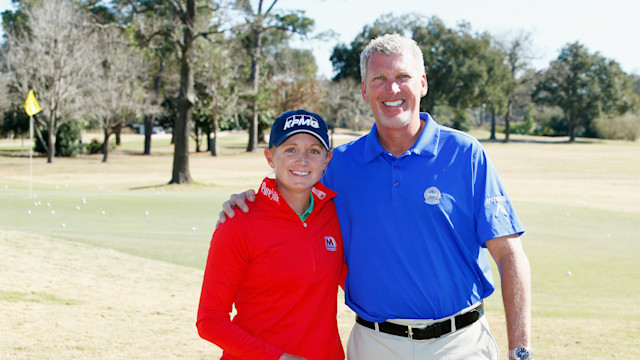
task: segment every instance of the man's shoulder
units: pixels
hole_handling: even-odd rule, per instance
[[[357,153],[362,153],[363,148],[366,141],[367,134],[357,139],[339,146],[333,149],[333,154],[334,152],[333,158],[338,157],[353,155]]]
[[[469,134],[459,130],[455,129],[443,125],[439,125],[440,131],[441,145],[446,146],[454,146],[468,148],[473,148],[480,149],[481,145],[478,139]]]

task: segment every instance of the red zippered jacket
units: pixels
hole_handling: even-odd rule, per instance
[[[319,183],[313,188],[314,208],[304,223],[276,190],[275,180],[266,178],[259,189],[255,202],[249,203],[250,213],[237,212],[235,217],[220,225],[213,235],[205,271],[196,327],[201,337],[214,343],[224,350],[223,359],[277,359],[285,352],[315,360],[345,359],[337,327],[337,291],[339,285],[343,285],[346,274],[343,244],[333,198],[337,194]],[[231,321],[230,314],[234,303],[237,314]]]

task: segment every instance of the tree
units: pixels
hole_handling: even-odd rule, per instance
[[[6,34],[7,39],[3,56],[5,70],[11,74],[10,91],[16,103],[23,101],[29,90],[33,90],[43,110],[36,118],[36,133],[46,147],[48,163],[53,162],[55,151],[55,137],[60,124],[79,116],[87,105],[84,96],[91,91],[90,86],[94,77],[97,64],[91,45],[95,35],[90,21],[68,0],[49,0],[37,5],[27,5],[19,10],[26,20],[25,25],[9,27]],[[47,129],[47,139],[42,139],[41,129]],[[7,13],[3,15],[6,20]]]
[[[501,102],[509,88],[506,82],[507,69],[503,62],[504,54],[500,49],[492,45],[492,38],[488,33],[473,34],[469,23],[461,23],[454,29],[448,29],[438,17],[432,17],[426,26],[416,26],[413,30],[413,37],[422,48],[425,59],[427,77],[429,84],[429,94],[422,100],[421,107],[422,111],[432,111],[436,106],[445,105],[451,107],[458,117],[462,117],[462,112],[471,107],[480,107],[483,103],[499,108]]]
[[[508,101],[506,105],[505,124],[505,142],[509,142],[511,129],[510,130],[512,109],[514,105],[518,103],[523,99],[530,98],[530,91],[525,91],[523,96],[523,87],[532,78],[526,75],[526,71],[533,57],[531,50],[531,33],[521,31],[516,33],[509,38],[497,43],[498,45],[503,50],[506,55],[506,62],[509,72],[509,78],[502,81],[501,84],[506,85],[507,89]],[[492,128],[491,139],[495,139],[495,116],[492,120]]]
[[[598,54],[590,54],[584,45],[576,42],[565,45],[557,59],[552,62],[550,68],[544,72],[542,80],[537,84],[533,94],[534,101],[540,104],[560,107],[568,124],[567,131],[571,142],[575,141],[575,137],[580,129],[584,132],[588,131],[591,121],[601,114],[613,116],[622,114],[637,107],[638,97],[633,95],[631,80],[621,69],[618,63],[604,58]]]
[[[332,63],[333,69],[336,73],[333,80],[338,81],[345,79],[352,79],[359,84],[362,81],[360,71],[360,54],[371,40],[377,37],[388,33],[391,34],[396,33],[404,35],[414,17],[409,15],[405,16],[397,17],[392,14],[384,14],[374,21],[373,25],[365,25],[360,33],[354,39],[349,46],[343,44],[339,44],[334,47],[330,59]]]
[[[635,94],[640,97],[640,75],[636,74],[631,74],[630,77],[632,85],[632,89]]]
[[[101,27],[97,34],[97,39],[95,53],[101,59],[96,79],[93,83],[93,105],[88,115],[99,123],[103,131],[103,142],[102,146],[103,162],[107,162],[109,153],[109,140],[110,136],[120,130],[128,120],[132,120],[142,115],[148,106],[146,101],[147,95],[140,83],[137,74],[143,73],[142,69],[143,65],[140,51],[136,52],[124,35],[122,28],[112,23]]]
[[[189,135],[192,119],[192,109],[196,100],[193,84],[192,51],[194,43],[200,38],[207,38],[212,35],[219,34],[220,19],[212,19],[212,14],[221,8],[215,6],[210,0],[139,0],[135,1],[117,0],[122,9],[130,9],[132,17],[148,15],[161,16],[164,20],[159,28],[151,29],[141,28],[138,34],[142,39],[141,43],[148,43],[157,37],[162,37],[176,49],[180,65],[180,84],[176,101],[177,103],[178,115],[175,121],[173,131],[174,146],[173,169],[170,184],[183,184],[192,182],[189,166]]]
[[[292,34],[306,35],[312,29],[314,22],[312,19],[303,16],[303,12],[298,12],[294,11],[282,14],[276,13],[274,8],[278,0],[257,0],[257,6],[253,6],[251,0],[236,0],[236,7],[243,12],[247,20],[245,26],[249,28],[249,49],[251,60],[251,71],[249,79],[253,92],[252,109],[252,116],[249,127],[249,139],[247,147],[247,152],[255,152],[258,148],[258,141],[259,129],[258,129],[260,106],[259,102],[260,84],[260,65],[263,58],[263,51],[264,46],[263,41],[265,34],[269,33],[270,36],[275,39],[286,39]]]
[[[334,49],[331,59],[337,75],[334,80],[350,78],[360,82],[359,63],[359,55],[372,38],[388,33],[397,33],[413,38],[422,50],[425,62],[425,69],[430,92],[421,100],[421,110],[431,112],[438,106],[448,106],[455,114],[455,118],[467,121],[468,117],[464,114],[467,108],[481,106],[482,103],[497,103],[500,92],[504,98],[506,89],[500,90],[507,70],[503,62],[504,54],[491,44],[491,37],[487,34],[474,34],[469,24],[461,22],[456,29],[450,29],[437,17],[426,18],[414,15],[395,17],[391,15],[383,15],[370,26],[365,26],[360,34],[355,38],[350,47],[339,45]],[[468,125],[460,123],[460,127]]]
[[[324,84],[325,92],[322,111],[332,134],[331,141],[333,145],[333,134],[336,127],[343,127],[353,129],[357,131],[370,128],[373,124],[374,120],[370,109],[367,103],[362,100],[361,87],[359,81],[350,78],[346,78],[338,81],[334,81]]]
[[[322,95],[321,85],[315,76],[317,71],[317,68],[314,57],[310,50],[306,50],[292,49],[288,47],[282,47],[275,55],[274,64],[270,70],[270,78],[275,88],[272,99],[273,103],[273,108],[277,114],[290,110],[303,108],[313,112],[320,111],[320,103]]]

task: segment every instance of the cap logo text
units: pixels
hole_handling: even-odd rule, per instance
[[[294,115],[286,119],[283,130],[287,130],[289,128],[296,126],[307,126],[315,128],[319,128],[318,121],[313,117],[309,115]]]

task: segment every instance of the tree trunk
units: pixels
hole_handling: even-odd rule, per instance
[[[119,123],[114,132],[115,136],[116,145],[119,146],[121,145],[121,132],[123,125],[122,123]]]
[[[565,111],[564,114],[568,122],[568,126],[567,129],[569,138],[569,142],[574,142],[575,140],[575,130],[576,126],[575,115],[570,111]]]
[[[218,121],[216,116],[214,114],[213,119],[213,136],[210,140],[210,151],[212,156],[218,156]]]
[[[575,142],[575,124],[573,120],[574,119],[569,119],[568,132],[569,138],[569,142]]]
[[[49,138],[45,139],[44,138],[40,129],[40,126],[37,126],[38,122],[36,117],[34,114],[34,123],[33,125],[34,131],[37,137],[38,138],[45,149],[46,152],[49,153],[49,148],[48,146],[49,142]],[[32,147],[36,146],[33,144],[31,144],[31,148]]]
[[[174,138],[175,142],[174,147],[174,152],[173,171],[171,184],[180,184],[191,183],[192,181],[189,169],[189,152],[188,145],[189,141],[188,128],[188,123],[190,123],[190,117],[191,108],[190,103],[186,100],[179,101],[179,115],[175,122],[174,131]]]
[[[507,106],[507,111],[505,115],[505,137],[504,142],[506,143],[510,141],[510,115],[512,104],[512,100],[513,99],[509,98]]]
[[[104,163],[108,162],[109,152],[109,140],[110,134],[108,130],[109,129],[104,129],[103,132],[104,138],[102,146],[102,150],[103,156],[102,162]]]
[[[151,147],[151,138],[153,130],[155,119],[155,115],[146,115],[145,118],[145,134],[144,155],[150,155]],[[161,60],[158,72],[155,83],[154,90],[154,98],[151,104],[155,107],[158,103],[160,88],[164,70],[164,60]]]
[[[177,104],[178,108],[178,117],[175,121],[173,135],[175,143],[174,146],[174,156],[172,178],[169,184],[182,184],[191,183],[192,180],[189,169],[189,128],[191,121],[191,110],[194,98],[193,91],[193,75],[191,69],[189,49],[193,38],[193,31],[195,20],[195,0],[186,0],[186,16],[183,33],[183,42],[181,58],[180,87]]]
[[[175,121],[173,132],[174,142],[174,152],[173,171],[171,184],[180,184],[191,183],[192,181],[189,169],[189,126],[191,118],[191,103],[186,99],[182,99],[178,101],[178,117]]]
[[[47,142],[48,144],[46,149],[47,153],[47,163],[52,163],[54,159],[55,154],[56,132],[55,122],[52,118],[49,123],[48,136]]]
[[[152,115],[146,115],[144,121],[144,134],[145,138],[144,149],[144,155],[150,155],[151,145],[151,136],[153,129],[154,116]]]
[[[489,141],[490,140],[496,140],[496,112],[495,108],[492,108],[491,111],[492,112],[491,117],[491,132]]]
[[[196,124],[194,126],[195,144],[196,148],[195,147],[195,152],[198,153],[201,151],[200,144],[200,129],[196,122]]]
[[[211,147],[212,143],[211,141],[212,135],[211,137],[212,132],[210,131],[208,131],[203,133],[205,137],[206,141],[206,145],[207,147],[206,151],[211,152]]]
[[[249,126],[249,140],[246,152],[256,152],[258,148],[258,123],[259,101],[258,97],[259,93],[259,72],[260,70],[259,63],[261,55],[261,45],[262,29],[261,24],[257,24],[254,28],[254,40],[252,52],[251,73],[250,80],[252,84],[254,97],[253,100],[253,113],[250,125]]]

